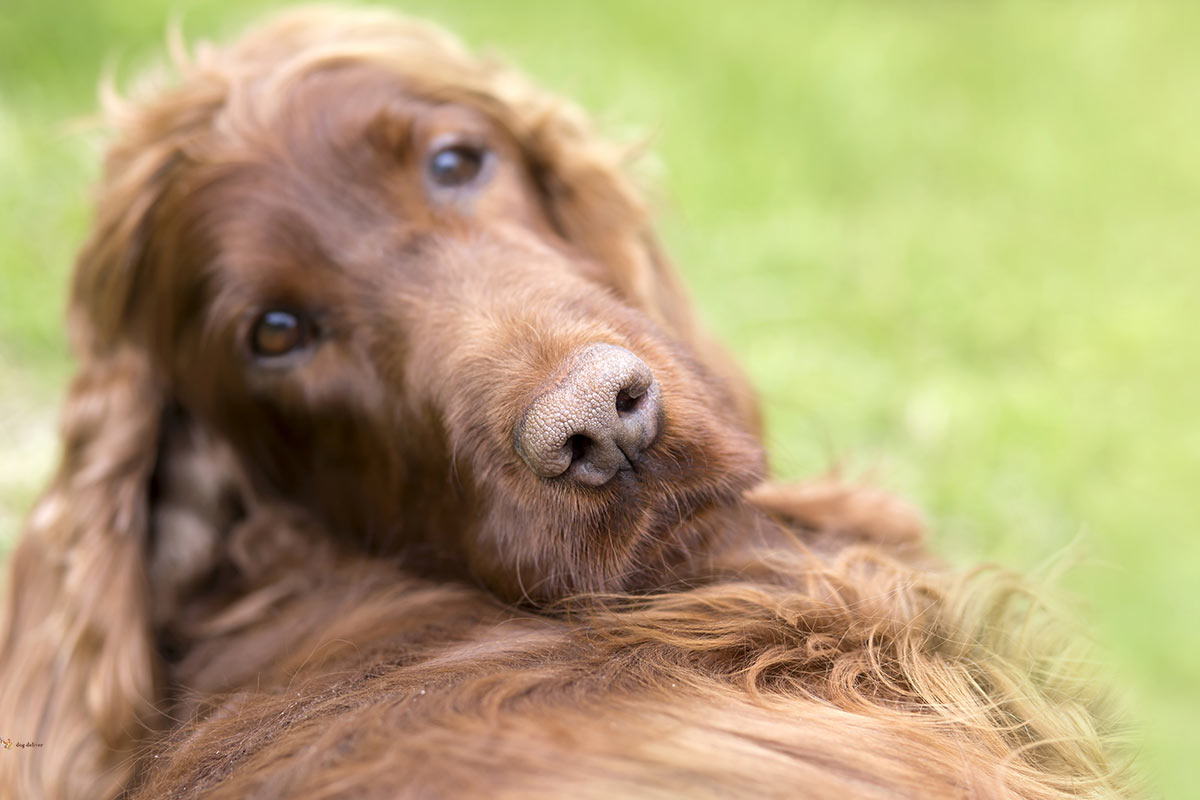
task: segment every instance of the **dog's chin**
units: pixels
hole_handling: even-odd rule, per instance
[[[680,485],[623,470],[605,486],[585,491],[547,485],[541,502],[519,507],[509,492],[491,498],[479,523],[466,536],[467,563],[472,576],[507,601],[543,606],[577,595],[648,591],[671,586],[697,578],[699,565],[692,563],[696,554],[705,552],[715,532],[729,526],[730,519],[749,509],[741,494],[761,479],[761,473],[749,465],[743,471],[723,474],[718,482],[701,475]],[[544,502],[547,494],[554,498],[554,503]]]

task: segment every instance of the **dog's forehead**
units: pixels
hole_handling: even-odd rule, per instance
[[[368,65],[350,64],[315,71],[293,81],[276,103],[238,126],[215,123],[216,146],[194,161],[195,171],[178,181],[169,212],[181,218],[180,230],[192,232],[187,247],[213,272],[243,276],[245,284],[272,284],[298,270],[377,275],[379,263],[410,263],[420,249],[412,243],[433,234],[453,240],[470,237],[486,226],[512,226],[548,237],[556,236],[544,213],[517,136],[461,91],[438,94],[408,85],[403,75]],[[442,141],[480,145],[495,155],[495,166],[485,190],[462,202],[436,196],[423,173],[429,156]]]
[[[435,114],[442,123],[466,126],[479,133],[488,132],[499,133],[508,127],[486,95],[467,86],[434,85],[406,73],[372,64],[350,62],[314,70],[291,82],[287,90],[265,105],[266,113],[256,116],[274,130],[299,140],[310,139],[322,144],[359,140],[381,132],[383,125],[392,125],[391,139],[398,139],[394,131],[401,131]]]

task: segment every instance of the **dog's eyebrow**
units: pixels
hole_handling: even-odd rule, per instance
[[[413,141],[414,116],[410,113],[403,113],[391,107],[384,107],[371,117],[364,131],[364,138],[380,153],[398,157],[410,150]]]

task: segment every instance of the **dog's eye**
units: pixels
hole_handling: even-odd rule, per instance
[[[487,151],[480,147],[460,143],[443,147],[434,152],[427,163],[430,177],[435,184],[444,187],[457,187],[465,185],[476,179],[482,171]]]
[[[310,321],[293,312],[278,310],[269,310],[261,315],[256,322],[251,333],[251,347],[255,356],[262,358],[277,358],[306,347],[312,340],[314,330]]]

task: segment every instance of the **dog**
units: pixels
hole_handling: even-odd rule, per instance
[[[1099,689],[1047,668],[1014,619],[1022,590],[965,587],[924,552],[918,515],[886,493],[829,478],[792,486],[767,483],[756,402],[744,375],[701,328],[616,149],[597,139],[584,115],[496,62],[475,58],[447,33],[377,12],[304,9],[277,17],[227,48],[203,47],[180,65],[181,81],[137,102],[109,101],[116,135],[72,287],[68,322],[80,366],[63,410],[61,467],[31,514],[12,559],[0,639],[0,703],[19,736],[47,743],[28,757],[0,762],[0,787],[14,796],[107,798],[121,796],[658,796],[1069,797],[1123,790],[1104,732],[1110,724]]]

